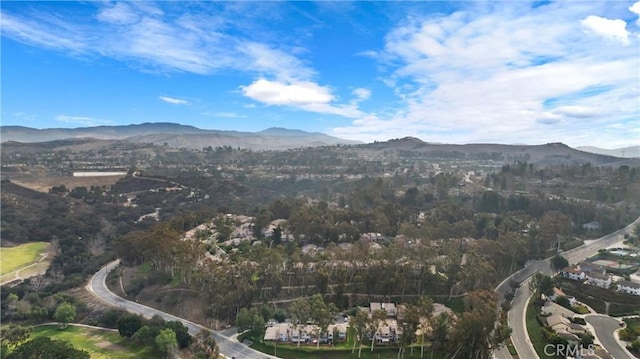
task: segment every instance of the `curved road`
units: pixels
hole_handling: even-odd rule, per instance
[[[510,276],[497,286],[495,290],[501,301],[509,290],[509,281],[513,279],[522,284],[515,294],[510,311],[508,313],[508,324],[513,330],[511,338],[520,358],[539,358],[530,342],[525,323],[526,305],[531,294],[528,289],[529,279],[534,273],[539,272],[550,276],[555,274],[550,265],[550,260],[529,261],[524,268]],[[622,241],[626,233],[632,233],[633,227],[640,222],[638,217],[635,221],[622,229],[576,248],[560,253],[572,264],[580,262],[595,254],[600,250]],[[626,352],[617,341],[601,340],[600,336],[605,334],[605,330],[612,330],[608,335],[613,339],[613,332],[620,327],[618,323],[616,328],[595,326],[598,338],[605,349],[617,359],[630,358]],[[512,357],[505,346],[494,352],[494,357],[500,359],[511,359]],[[614,353],[626,353],[620,356],[613,355]]]
[[[633,358],[627,350],[621,346],[614,336],[615,331],[621,328],[619,319],[613,318],[606,315],[595,314],[593,315],[586,315],[585,318],[586,322],[593,326],[595,333],[594,333],[597,339],[613,358]]]
[[[106,284],[106,277],[108,273],[119,265],[119,259],[108,264],[97,272],[86,286],[87,290],[108,304],[114,306],[124,309],[132,313],[139,314],[150,319],[153,315],[158,315],[168,321],[180,321],[186,326],[191,334],[195,334],[203,329],[209,331],[216,341],[222,354],[228,358],[244,359],[263,358],[277,359],[277,357],[273,356],[254,350],[243,344],[233,341],[226,337],[203,326],[147,306],[121,298],[109,290]]]

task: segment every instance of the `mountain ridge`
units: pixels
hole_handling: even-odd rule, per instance
[[[154,123],[146,122],[141,124],[68,128],[55,128],[39,129],[22,126],[0,126],[0,139],[2,143],[13,141],[24,143],[33,143],[72,139],[121,140],[136,142],[152,143],[174,147],[199,148],[225,146],[239,147],[251,149],[286,149],[299,147],[318,146],[342,144],[357,144],[361,142],[342,139],[317,132],[311,132],[275,127],[255,132],[201,129],[193,126],[167,122]]]
[[[582,151],[587,152],[598,154],[607,155],[624,158],[640,158],[640,144],[635,146],[630,146],[621,148],[607,149],[597,147],[593,146],[582,146],[575,148]]]

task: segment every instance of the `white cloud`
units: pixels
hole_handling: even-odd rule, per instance
[[[85,52],[87,48],[85,43],[86,39],[81,33],[79,29],[75,29],[73,25],[69,24],[69,32],[74,34],[74,37],[59,36],[51,27],[44,25],[36,19],[24,18],[14,16],[2,10],[0,14],[2,21],[1,31],[3,35],[7,35],[19,41],[27,43],[31,45],[41,46],[52,49],[68,51],[74,54]]]
[[[584,36],[582,19],[588,18],[598,6],[586,2],[566,4],[561,2],[549,4],[535,9],[523,8],[524,3],[516,2],[493,7],[487,3],[481,3],[472,11],[463,11],[444,16],[412,15],[387,34],[384,51],[379,54],[380,63],[391,70],[384,81],[392,86],[400,101],[398,106],[372,116],[363,115],[348,126],[335,127],[330,133],[340,137],[369,141],[414,135],[430,142],[451,142],[455,143],[511,141],[532,143],[561,142],[573,141],[574,145],[599,143],[608,145],[629,143],[629,133],[637,133],[637,121],[627,121],[640,115],[637,46],[622,46],[616,41],[601,41],[597,36]],[[609,30],[609,37],[616,36],[619,41],[638,42],[633,36],[625,37],[619,29],[617,33]],[[607,27],[596,26],[603,33]]]
[[[97,15],[96,18],[101,21],[110,23],[115,24],[130,24],[138,21],[139,18],[130,8],[128,4],[120,2],[111,7],[106,7],[101,9]]]
[[[609,19],[597,16],[591,15],[581,21],[582,26],[588,30],[602,37],[617,40],[626,46],[629,42],[629,33],[626,28],[626,21],[618,19]]]
[[[268,105],[288,106],[312,112],[336,115],[354,118],[362,115],[354,104],[347,105],[331,104],[336,99],[332,94],[330,89],[309,81],[302,81],[287,83],[276,81],[271,81],[264,79],[259,79],[250,85],[241,87],[244,96]]]
[[[225,17],[225,10],[211,10],[206,2],[195,5],[205,7],[202,11],[185,8],[182,16],[176,17],[165,15],[162,10],[147,2],[121,2],[114,5],[107,3],[101,4],[94,17],[101,22],[95,23],[83,23],[61,14],[46,14],[42,12],[26,10],[19,15],[2,9],[2,34],[18,41],[87,57],[96,56],[105,56],[134,63],[137,68],[153,72],[180,71],[198,74],[211,74],[222,71],[234,70],[273,77],[282,80],[305,80],[315,75],[314,71],[292,53],[300,53],[300,47],[286,44],[259,42],[232,30],[245,26],[241,13],[235,17]],[[221,7],[235,7],[232,2]]]
[[[357,88],[353,90],[352,93],[356,98],[357,101],[363,101],[367,99],[371,96],[371,92],[369,89],[363,88]]]
[[[210,115],[214,117],[225,118],[237,118],[235,119],[241,118],[245,118],[248,116],[243,115],[233,112],[216,112],[218,113],[213,113]]]
[[[189,104],[189,102],[185,100],[172,97],[164,96],[159,96],[158,98],[163,101],[170,104],[179,105]]]
[[[558,107],[554,109],[554,113],[558,114],[562,116],[580,118],[588,118],[600,116],[603,112],[601,110],[593,107],[573,105],[574,106],[564,106]]]
[[[91,117],[81,116],[73,116],[62,114],[55,116],[55,120],[62,122],[70,124],[77,124],[86,127],[94,126],[105,125],[109,124],[111,122]]]
[[[243,94],[248,97],[261,102],[272,105],[286,105],[297,106],[313,104],[323,104],[331,102],[334,98],[330,93],[329,89],[310,82],[300,82],[291,84],[287,84],[275,81],[271,81],[263,79],[260,79],[250,85],[242,88]]]

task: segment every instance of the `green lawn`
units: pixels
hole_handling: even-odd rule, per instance
[[[0,248],[0,275],[4,275],[36,262],[41,256],[49,245],[47,242],[31,242],[14,247],[6,248]]]
[[[304,346],[298,349],[289,345],[287,347],[281,346],[277,346],[277,356],[286,359],[354,359],[358,358],[358,349],[351,355],[351,349],[337,349],[323,348],[319,351],[316,351],[315,346]],[[398,348],[386,348],[376,347],[372,353],[369,347],[363,347],[361,353],[361,359],[397,359],[398,352]],[[269,354],[274,354],[274,349],[273,345],[254,342],[251,347],[262,352]],[[405,358],[420,358],[420,348],[415,346],[413,356],[410,355],[410,348],[406,349]],[[440,353],[434,353],[433,359],[439,359],[445,357]],[[424,358],[430,358],[429,348],[426,346],[425,351]]]
[[[70,326],[62,330],[57,325],[43,326],[34,328],[31,338],[42,337],[48,337],[54,340],[63,340],[71,343],[75,348],[88,351],[92,359],[126,359],[145,358],[152,359],[162,357],[162,354],[158,352],[154,348],[138,344],[120,336],[117,332],[113,332],[93,329]]]

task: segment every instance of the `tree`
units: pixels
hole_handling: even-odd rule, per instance
[[[354,345],[352,349],[352,354],[355,350],[356,344],[358,345],[358,358],[362,357],[361,356],[362,342],[368,326],[370,320],[369,316],[367,312],[362,310],[358,310],[355,316],[352,316],[349,324],[352,329],[354,333]]]
[[[118,320],[118,330],[121,337],[131,338],[142,326],[142,320],[139,316],[133,315],[128,315],[123,317]]]
[[[19,299],[19,297],[14,293],[10,293],[7,297],[6,301],[7,311],[9,312],[10,322],[13,320],[13,317],[17,311],[17,303]]]
[[[188,331],[188,329],[182,322],[176,321],[170,321],[165,323],[164,328],[168,328],[174,331],[176,335],[176,340],[181,350],[187,347],[191,344],[192,338]]]
[[[325,303],[324,299],[321,294],[316,294],[311,297],[310,304],[310,311],[311,317],[315,323],[318,327],[317,340],[317,347],[319,347],[320,339],[321,335],[327,331],[329,325],[333,322],[338,310],[333,303]]]
[[[155,341],[157,346],[160,351],[164,352],[164,357],[167,358],[170,353],[176,350],[178,345],[175,332],[172,329],[167,328],[160,330],[160,332],[156,337]]]
[[[432,326],[432,338],[431,353],[431,357],[433,357],[433,353],[438,351],[442,349],[448,339],[449,335],[449,329],[451,318],[447,312],[443,312],[435,318],[433,319]]]
[[[381,310],[375,310],[372,314],[371,319],[368,324],[368,331],[371,337],[371,351],[373,351],[375,342],[375,334],[377,333],[380,326],[386,320],[387,314],[385,310],[379,309]]]
[[[424,354],[424,350],[426,339],[426,335],[429,330],[433,331],[433,303],[431,299],[427,297],[420,297],[417,302],[416,305],[420,321],[418,326],[420,330],[422,335],[421,346],[421,358]]]
[[[558,271],[570,265],[567,259],[561,255],[560,254],[556,254],[555,256],[551,258],[551,266],[554,271]]]
[[[142,344],[147,345],[153,346],[155,343],[155,339],[159,333],[161,329],[155,326],[150,326],[144,325],[136,331],[134,335],[130,338]]]
[[[531,292],[533,292],[538,301],[542,294],[549,296],[553,294],[553,285],[552,281],[550,277],[539,272],[536,272],[532,277],[529,284],[529,288]]]
[[[52,340],[46,337],[39,337],[26,342],[19,346],[7,356],[7,359],[29,359],[33,358],[44,359],[90,359],[90,356],[88,352],[74,348],[70,343],[60,340]]]
[[[309,303],[307,299],[302,297],[295,300],[290,307],[290,311],[293,323],[298,331],[298,346],[300,346],[301,332],[310,316],[310,308]]]
[[[29,338],[32,330],[28,327],[23,327],[19,325],[14,324],[10,324],[8,327],[4,327],[0,332],[0,336],[2,344],[4,344],[9,348],[16,347],[18,346]]]
[[[463,312],[453,328],[451,344],[449,351],[456,357],[469,358],[487,359],[491,357],[491,348],[499,347],[510,334],[510,330],[504,321],[500,321],[496,328],[496,323],[499,316],[495,295],[492,291],[480,291],[470,292],[465,299],[465,312]]]
[[[412,344],[415,338],[415,334],[417,330],[420,323],[420,315],[419,308],[415,305],[411,304],[407,304],[402,312],[402,315],[398,317],[398,324],[401,329],[402,333],[400,337],[400,345],[398,355],[399,358],[404,358],[406,347]]]
[[[64,329],[67,325],[67,324],[75,319],[76,315],[76,309],[74,305],[67,302],[61,302],[58,306],[54,314],[54,319],[61,324]]]
[[[571,307],[570,301],[568,297],[564,296],[560,296],[556,299],[556,303],[561,306],[570,309]]]
[[[242,331],[246,330],[250,332],[250,336],[257,338],[261,338],[264,334],[265,321],[260,311],[255,306],[249,310],[245,308],[241,308],[238,313],[237,320],[237,325],[239,330]]]
[[[209,331],[205,330],[200,330],[194,337],[190,349],[194,359],[217,359],[219,355],[219,349],[217,344],[215,340]]]

